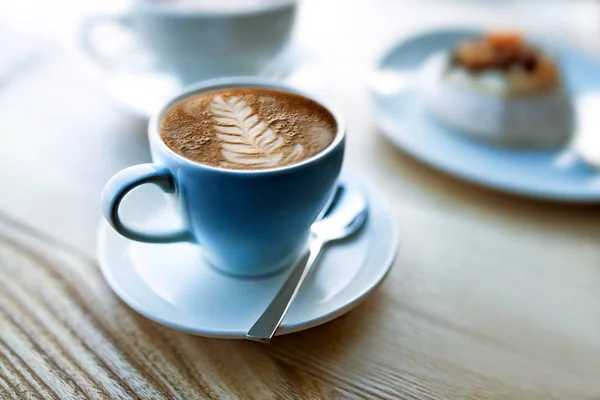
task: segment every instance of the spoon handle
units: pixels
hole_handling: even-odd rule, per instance
[[[294,268],[275,297],[263,313],[246,334],[247,339],[260,342],[267,343],[272,339],[276,332],[299,290],[312,268],[317,262],[322,252],[324,242],[316,237],[312,237],[309,249],[309,255],[306,263],[301,263]]]

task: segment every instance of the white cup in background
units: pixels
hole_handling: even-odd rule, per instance
[[[96,62],[106,68],[125,69],[131,66],[136,55],[130,54],[116,59],[103,54],[98,48],[96,29],[103,25],[116,25],[132,32],[151,56],[152,62],[151,68],[173,74],[183,83],[227,75],[252,75],[260,73],[280,54],[289,42],[297,8],[297,0],[141,0],[134,3],[128,12],[120,14],[94,15],[83,21],[80,31],[80,39],[83,50]]]

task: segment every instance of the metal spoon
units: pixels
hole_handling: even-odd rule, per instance
[[[246,338],[250,340],[267,343],[273,338],[285,315],[303,283],[311,270],[317,262],[326,244],[346,238],[358,231],[364,225],[368,212],[368,205],[366,197],[362,191],[355,186],[346,184],[339,187],[330,211],[326,212],[323,219],[314,223],[311,227],[311,235],[307,262],[298,264],[288,277],[280,290],[264,312],[246,334]]]

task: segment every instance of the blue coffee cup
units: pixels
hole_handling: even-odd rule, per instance
[[[118,172],[105,185],[102,195],[102,207],[105,218],[114,229],[123,236],[132,240],[151,243],[168,243],[184,241],[197,243],[206,261],[218,269],[231,274],[243,276],[257,276],[271,274],[292,265],[304,252],[309,235],[310,227],[328,200],[336,184],[342,164],[345,144],[345,124],[337,110],[313,96],[281,83],[253,78],[220,78],[191,86],[171,100],[150,119],[148,131],[153,163],[136,165]],[[215,167],[189,160],[171,150],[162,140],[159,129],[161,118],[168,109],[189,96],[206,91],[228,88],[266,88],[288,92],[310,99],[329,111],[336,121],[337,131],[332,143],[319,153],[296,164],[271,169],[255,170],[238,170]],[[145,183],[154,183],[171,195],[181,213],[186,228],[178,231],[154,233],[140,231],[123,223],[118,214],[119,205],[127,192]]]

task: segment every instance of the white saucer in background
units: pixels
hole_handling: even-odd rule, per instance
[[[431,119],[419,101],[419,95],[415,84],[423,62],[433,53],[452,48],[464,38],[481,35],[481,31],[464,29],[449,29],[423,33],[402,41],[387,51],[378,64],[371,87],[371,96],[375,120],[382,132],[390,141],[409,154],[434,167],[468,181],[510,193],[551,200],[575,202],[600,202],[600,171],[584,163],[569,150],[539,151],[509,149],[496,147],[464,137]],[[600,135],[600,120],[592,115],[591,109],[600,110],[600,62],[593,57],[571,46],[548,42],[547,46],[559,59],[576,107],[578,131],[577,136],[581,139],[585,136]]]
[[[256,279],[241,279],[222,274],[204,264],[200,255],[200,247],[190,244],[146,244],[131,241],[120,236],[103,220],[98,229],[98,252],[101,269],[109,285],[122,300],[139,313],[161,324],[196,335],[223,338],[244,338],[247,331],[268,305],[287,276],[286,272],[271,277]],[[365,227],[348,241],[332,245],[326,249],[322,259],[307,281],[285,317],[278,334],[292,333],[313,327],[334,319],[356,306],[381,283],[392,265],[398,246],[396,223],[387,202],[377,190],[369,187],[367,191],[369,206],[369,214]],[[149,212],[145,217],[137,217],[139,224],[150,226],[172,225],[175,218],[167,207],[162,207]],[[136,210],[150,210],[153,196],[136,196]]]
[[[93,67],[104,82],[104,86],[113,98],[127,108],[143,118],[148,118],[167,101],[183,89],[186,85],[181,83],[178,78],[174,75],[149,68],[144,69],[110,68],[105,69],[89,60]],[[302,88],[310,90],[316,81],[321,81],[318,73],[314,73],[315,65],[314,56],[297,45],[291,44],[276,57],[270,65],[259,72],[256,76],[281,80]]]

